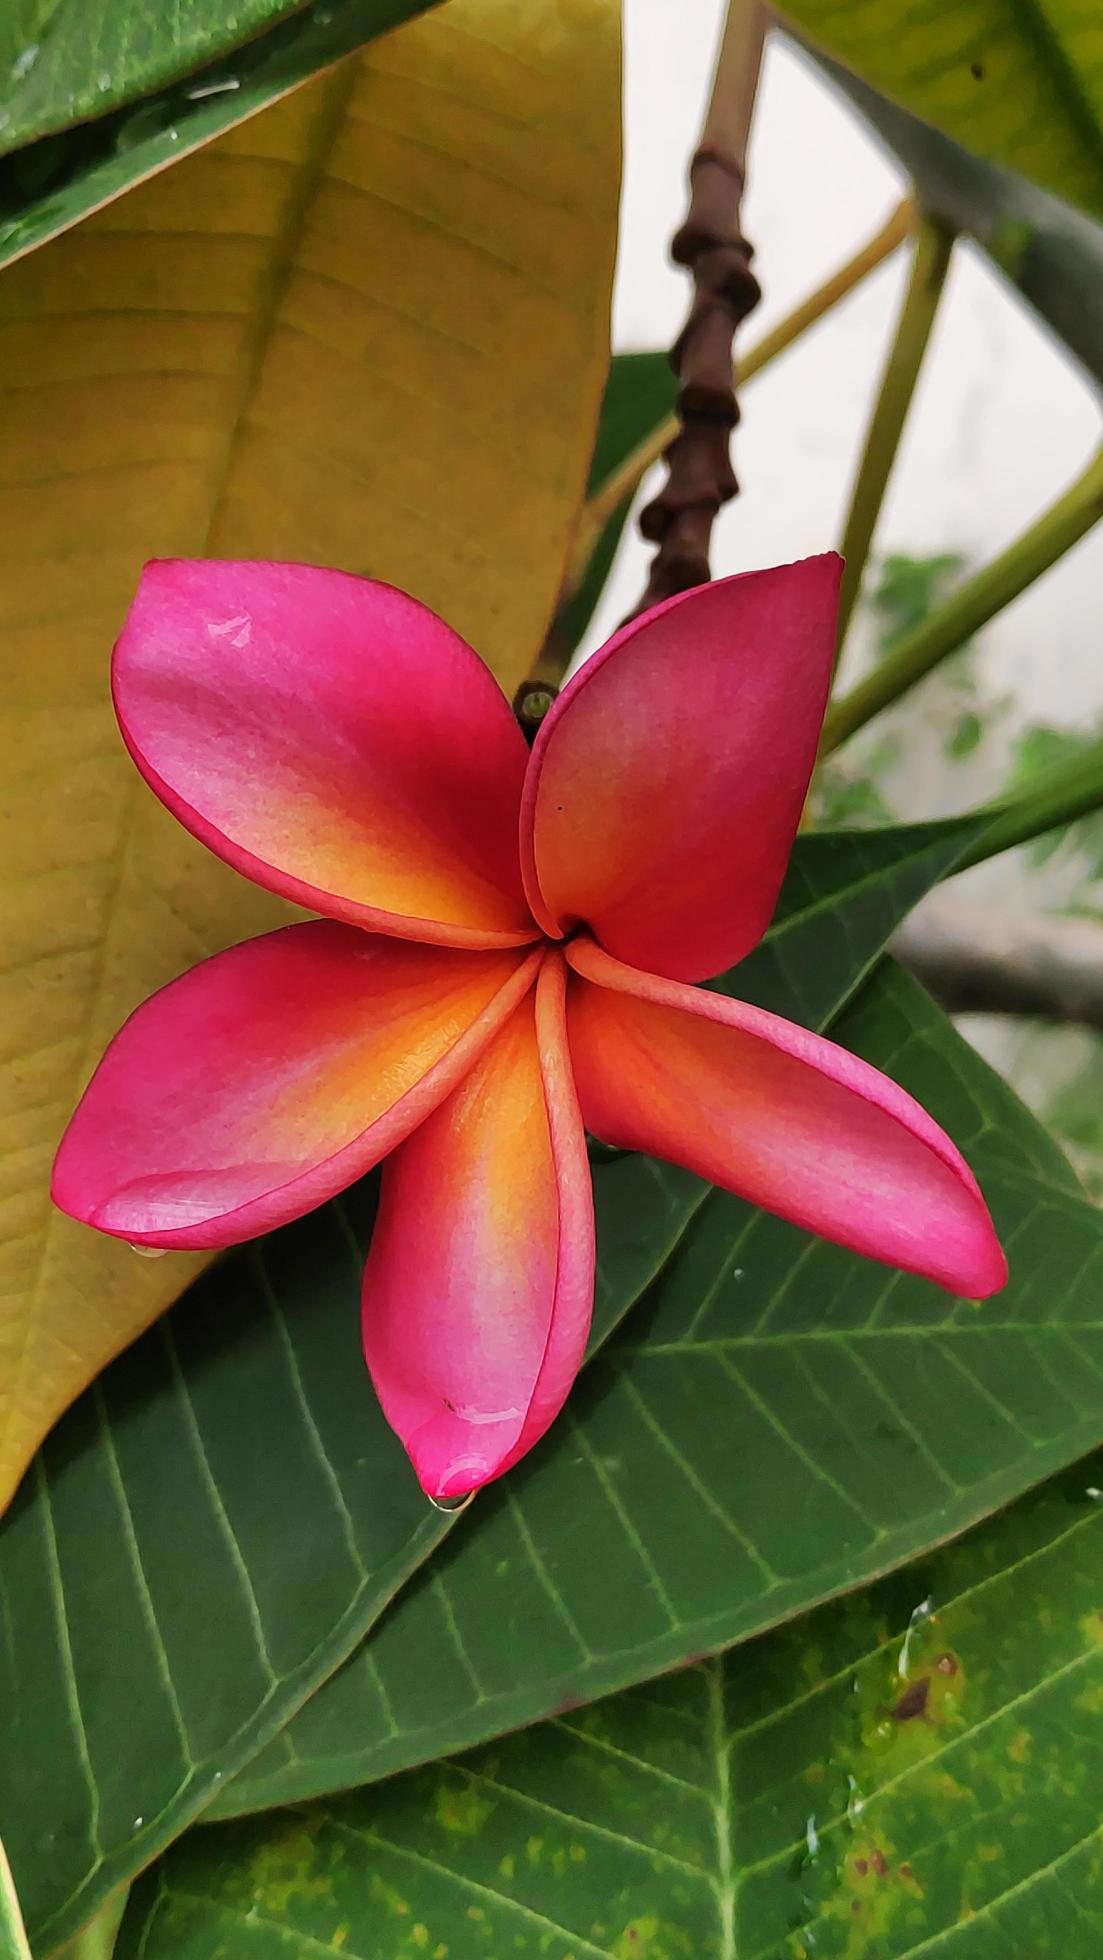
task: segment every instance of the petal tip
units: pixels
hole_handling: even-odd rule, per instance
[[[985,1243],[978,1248],[975,1260],[959,1289],[960,1297],[977,1302],[983,1301],[999,1293],[1009,1281],[1009,1265],[1003,1249],[990,1223]]]

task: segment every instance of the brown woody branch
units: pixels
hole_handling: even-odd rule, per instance
[[[896,937],[893,949],[949,1011],[999,1013],[1103,1029],[1103,922],[1091,917],[1067,914],[1021,914],[995,906],[975,904],[941,892],[927,899]]]
[[[730,459],[730,436],[740,416],[733,385],[732,344],[736,329],[755,307],[761,292],[751,268],[752,249],[739,227],[747,144],[767,17],[757,0],[731,0],[702,138],[690,168],[690,205],[686,220],[671,244],[672,258],[692,272],[694,288],[689,317],[669,357],[680,384],[677,408],[680,430],[665,452],[667,479],[659,493],[640,513],[640,530],[658,547],[637,613],[679,592],[710,580],[710,538],[718,510],[739,488]]]

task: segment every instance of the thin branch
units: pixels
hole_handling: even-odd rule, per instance
[[[671,245],[673,259],[693,272],[694,294],[689,317],[670,357],[680,383],[678,406],[680,429],[666,451],[667,482],[639,517],[642,534],[658,546],[638,612],[710,578],[709,547],[716,512],[738,489],[730,461],[730,434],[739,416],[733,385],[732,340],[735,329],[758,302],[759,288],[750,267],[751,249],[738,227],[748,139],[768,15],[758,0],[730,0],[711,98],[690,174],[691,197],[687,219]]]
[[[1009,1014],[1103,1029],[1103,922],[1089,917],[1062,914],[1024,915],[939,893],[925,900],[896,937],[893,949],[949,1011]]]
[[[896,641],[888,655],[852,691],[830,706],[825,722],[820,754],[829,754],[884,709],[897,701],[1051,566],[1103,516],[1103,448],[1069,490],[1002,554],[961,587],[941,609]]]
[[[905,197],[874,236],[771,329],[744,355],[734,361],[733,378],[736,389],[745,386],[883,263],[914,231],[917,213],[913,200]],[[583,508],[562,595],[563,602],[577,592],[602,529],[678,434],[680,426],[676,413],[659,422],[604,480]]]
[[[874,532],[945,283],[954,239],[944,226],[924,216],[918,227],[911,273],[871,419],[855,482],[841,547],[845,565],[840,594],[838,644],[841,648],[859,590]]]

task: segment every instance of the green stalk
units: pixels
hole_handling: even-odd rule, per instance
[[[838,642],[840,650],[856,600],[876,525],[944,285],[953,245],[953,233],[925,216],[917,228],[912,268],[894,339],[882,377],[852,495],[841,548],[845,563],[840,595]]]
[[[955,873],[1103,808],[1103,740],[1099,740],[1079,756],[1044,773],[1033,787],[1010,801],[999,802],[976,813],[989,819],[986,829],[953,868]]]
[[[828,754],[906,692],[1047,570],[1103,516],[1103,447],[1070,489],[999,557],[959,589],[943,608],[899,639],[876,669],[828,710],[820,754]]]

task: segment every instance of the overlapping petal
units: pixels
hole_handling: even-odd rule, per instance
[[[754,946],[769,922],[788,860],[816,753],[834,652],[840,559],[829,554],[790,565],[721,580],[668,601],[627,626],[585,665],[555,703],[536,737],[525,787],[520,843],[526,890],[536,919],[553,936],[582,920],[612,955],[677,980],[699,981],[733,965]]]
[[[412,1130],[453,1088],[535,980],[540,954],[459,951],[376,936],[339,922],[315,921],[282,929],[214,956],[165,988],[138,1009],[108,1048],[67,1130],[54,1164],[54,1202],[81,1220],[136,1243],[197,1248],[233,1244],[293,1219],[346,1187]]]
[[[633,971],[585,940],[571,943],[567,955],[579,979],[572,981],[568,1005],[569,1044],[586,1127],[605,1141],[675,1161],[775,1213],[865,1255],[917,1272],[966,1297],[983,1298],[1004,1284],[1008,1269],[976,1181],[953,1144],[912,1098],[877,1070],[823,1038],[742,1002]]]
[[[534,996],[523,1002],[458,1089],[393,1156],[384,1169],[381,1200],[364,1279],[363,1328],[366,1358],[385,1413],[405,1444],[424,1489],[435,1498],[457,1497],[502,1473],[538,1440],[561,1407],[582,1360],[591,1313],[594,1265],[593,1217],[589,1165],[564,1041],[564,964],[555,953],[545,961]]]
[[[456,634],[428,609],[392,588],[337,572],[290,564],[160,561],[147,567],[115,653],[112,688],[126,746],[153,789],[187,828],[252,880],[321,912],[381,931],[454,946],[517,945],[536,937],[522,892],[515,838],[527,750],[508,705],[486,667]]]

